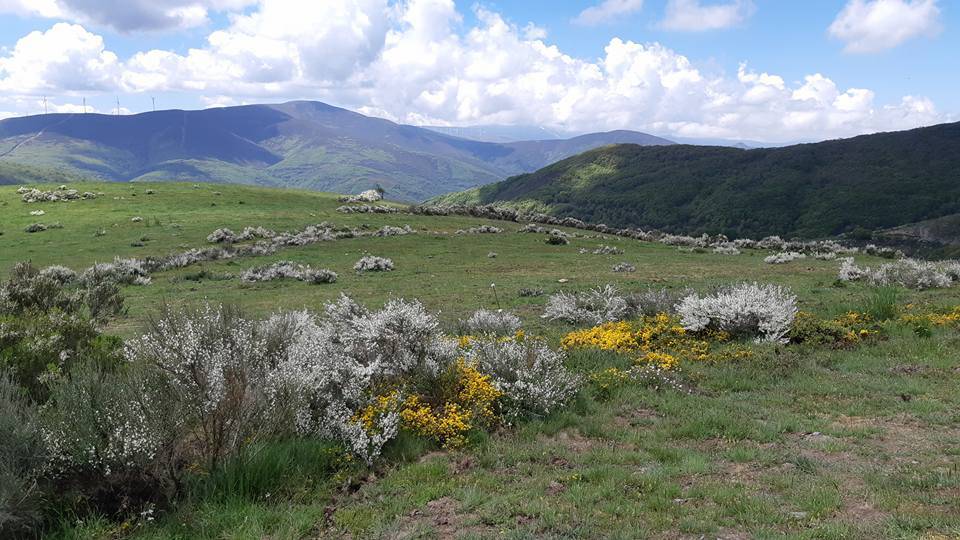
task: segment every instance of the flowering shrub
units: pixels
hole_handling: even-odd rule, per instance
[[[71,269],[67,267],[59,265],[53,265],[40,270],[39,275],[43,277],[51,279],[61,285],[65,285],[70,283],[77,279],[77,273]]]
[[[865,279],[874,285],[898,285],[908,288],[920,290],[932,288],[944,288],[951,287],[953,283],[952,272],[956,272],[956,265],[950,261],[938,262],[923,261],[907,258],[890,263],[883,264],[876,269],[856,267],[852,258],[842,258],[838,278],[843,281],[855,281]]]
[[[337,279],[337,274],[329,270],[323,269],[316,269],[290,261],[280,261],[271,265],[251,268],[244,272],[241,276],[241,280],[245,282],[261,282],[287,278],[316,284],[325,283],[334,283]]]
[[[4,371],[0,369],[0,538],[30,538],[30,530],[40,519],[40,493],[37,483],[46,457],[38,424],[36,409],[24,395],[14,380]]]
[[[146,286],[151,282],[151,278],[142,261],[135,259],[123,259],[118,257],[114,259],[113,263],[98,263],[83,271],[78,278],[82,285],[89,287],[106,282],[112,282],[118,284]]]
[[[687,330],[696,331],[711,329],[724,331],[736,335],[745,335],[754,336],[757,341],[782,341],[788,332],[796,314],[796,297],[786,288],[773,285],[762,285],[745,283],[726,288],[710,296],[689,295],[678,304],[677,310],[681,317],[683,325]]]
[[[798,312],[787,337],[791,343],[801,343],[839,347],[853,346],[881,336],[881,328],[866,314],[855,312],[849,312],[840,317],[830,320],[820,319],[807,312]]]
[[[626,262],[622,262],[617,264],[612,267],[612,271],[618,273],[626,272],[627,273],[636,272],[636,266]]]
[[[461,321],[464,333],[469,334],[488,334],[500,336],[506,336],[515,334],[522,326],[521,320],[514,314],[501,310],[493,311],[482,309],[473,313],[471,317],[465,321]]]
[[[566,403],[580,388],[581,378],[565,369],[563,353],[552,350],[540,340],[519,337],[514,339],[478,339],[469,341],[465,355],[468,362],[474,365],[484,374],[488,374],[497,390],[503,393],[502,404],[504,415],[510,420],[532,415],[546,415]]]
[[[713,252],[717,254],[726,255],[740,255],[741,253],[740,249],[737,248],[736,245],[727,245],[725,244],[714,247]]]
[[[385,225],[374,234],[374,236],[380,237],[399,236],[413,234],[417,234],[409,225],[405,225],[402,227],[397,227],[389,225]]]
[[[476,227],[472,227],[465,230],[462,229],[455,232],[459,235],[464,234],[498,234],[503,232],[503,229],[490,225],[483,225]]]
[[[598,324],[603,322],[620,320],[630,315],[629,305],[616,288],[610,285],[607,285],[576,294],[565,293],[561,292],[549,297],[542,318],[550,320],[559,320],[573,324],[588,323]]]
[[[630,323],[622,322],[610,322],[588,329],[571,332],[564,336],[561,341],[561,346],[568,350],[573,348],[588,347],[620,352],[629,352],[639,349],[638,335]]]
[[[592,251],[592,254],[599,255],[605,255],[612,254],[616,255],[623,254],[623,250],[617,247],[606,245],[601,245]]]
[[[423,436],[435,439],[446,447],[457,447],[465,443],[465,434],[475,427],[490,424],[495,419],[494,404],[504,394],[491,383],[491,376],[483,374],[474,366],[461,359],[451,366],[443,384],[439,385],[440,392],[434,392],[437,396],[425,396],[421,394],[410,395],[404,402],[399,413],[403,427]]]
[[[33,223],[24,228],[24,232],[31,233],[46,231],[48,228],[48,226],[42,223]]]
[[[770,264],[783,264],[791,262],[795,260],[805,259],[806,255],[802,253],[790,251],[791,252],[781,252],[764,258],[764,262]]]
[[[394,262],[390,259],[376,256],[366,255],[356,262],[354,266],[354,270],[359,273],[368,272],[391,271],[394,270]]]

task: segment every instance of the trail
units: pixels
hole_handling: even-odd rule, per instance
[[[64,123],[73,117],[72,113],[62,120],[54,124],[45,127],[35,134],[19,142],[6,151],[0,153],[0,159],[1,159],[11,154],[21,147],[35,140],[44,134],[44,133],[48,128],[55,127]]]

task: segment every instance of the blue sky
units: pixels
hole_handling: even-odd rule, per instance
[[[100,112],[110,112],[119,95],[123,113],[148,111],[155,96],[161,108],[190,108],[295,99],[317,99],[393,120],[417,124],[524,124],[576,131],[628,128],[678,136],[740,138],[775,141],[809,140],[960,120],[958,7],[943,0],[854,0],[791,2],[764,0],[597,0],[578,1],[328,0],[307,3],[287,0],[0,0],[0,116],[40,113],[44,95],[55,110],[76,112],[83,100]]]

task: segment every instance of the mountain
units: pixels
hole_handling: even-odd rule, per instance
[[[613,226],[632,226],[687,233],[722,232],[734,237],[757,237],[774,234],[804,237],[825,237],[853,231],[882,229],[960,213],[960,122],[910,130],[777,148],[749,149],[681,145],[661,146],[614,145],[591,150],[536,171],[462,193],[443,196],[437,202],[497,203],[531,208],[561,216],[569,216]]]
[[[121,116],[93,114],[52,114],[0,120],[0,164],[27,164],[31,167],[109,181],[175,180],[221,182],[297,187],[338,192],[355,192],[381,185],[393,199],[418,200],[495,181],[517,173],[533,171],[553,161],[595,146],[629,139],[633,142],[645,142],[649,136],[632,132],[616,132],[562,140],[503,144],[468,140],[360,114],[318,102],[300,101],[271,105],[252,105],[191,111],[173,110]],[[648,138],[663,145],[670,141]]]
[[[563,133],[553,131],[544,127],[536,126],[485,125],[463,126],[459,127],[445,126],[420,126],[433,131],[452,136],[486,142],[506,143],[529,140],[547,140],[567,138]]]

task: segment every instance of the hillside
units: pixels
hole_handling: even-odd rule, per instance
[[[775,234],[790,236],[819,237],[845,233],[859,227],[874,230],[960,213],[960,122],[912,130],[778,148],[744,150],[733,148],[680,145],[647,147],[626,144],[595,149],[528,174],[459,194],[442,197],[439,202],[500,203],[532,207],[560,216],[570,216],[614,226],[633,226],[691,233],[722,231],[731,236],[761,236]]]
[[[336,193],[192,183],[69,183],[68,188],[100,194],[95,199],[24,203],[15,186],[0,186],[0,366],[33,389],[38,403],[26,408],[58,428],[36,440],[74,444],[79,466],[38,482],[2,482],[1,504],[14,498],[14,518],[37,507],[47,520],[0,538],[623,538],[638,530],[654,538],[946,538],[959,528],[957,450],[960,367],[955,351],[960,336],[960,287],[915,290],[898,287],[893,294],[862,280],[835,287],[839,262],[814,257],[786,264],[766,264],[770,250],[742,249],[737,255],[674,246],[560,226],[566,242],[547,241],[557,235],[536,233],[517,223],[478,218],[410,214],[391,202],[383,213],[343,212]],[[282,402],[263,385],[284,373],[268,365],[253,371],[251,359],[281,360],[296,376],[317,373],[294,395],[324,398],[372,378],[368,367],[354,370],[347,353],[396,361],[427,350],[444,370],[408,369],[397,377],[377,375],[344,416],[356,425],[373,406],[405,395],[395,436],[388,435],[379,457],[369,465],[344,440],[343,434],[291,428]],[[7,305],[59,289],[40,275],[26,287],[24,273],[7,272],[16,261],[31,260],[36,268],[62,264],[77,272],[116,257],[166,261],[168,254],[196,255],[181,264],[147,270],[150,283],[119,285],[126,309],[89,329],[82,313],[65,316],[70,303],[13,312]],[[710,295],[718,287],[745,281],[788,287],[802,313],[794,318],[788,343],[757,343],[751,335],[686,331],[673,303],[692,291]],[[617,287],[611,302],[590,305],[619,311],[629,297],[644,312],[620,312],[616,322],[599,326],[544,317],[561,293],[576,294],[607,284]],[[338,274],[335,282],[243,278],[285,260],[287,266],[329,270]],[[238,233],[246,227],[305,233],[304,241],[242,240],[215,244],[207,235],[225,226]],[[0,437],[0,449],[43,448],[19,443],[35,424],[6,398],[1,424],[20,438]],[[523,332],[492,334],[463,322],[485,307],[489,317],[513,317]],[[196,450],[217,441],[198,426],[244,435],[214,462]],[[342,293],[372,311],[357,307],[358,320],[341,309],[330,313],[351,331],[336,334],[321,315]],[[172,452],[139,452],[105,467],[95,462],[125,440]],[[234,396],[243,395],[243,410],[260,414],[237,428],[235,422],[200,424],[220,416]],[[396,264],[390,272],[355,272],[359,258],[375,254]],[[172,387],[171,365],[197,366],[193,373],[214,374]],[[328,372],[349,382],[326,393],[310,380],[328,380]],[[431,418],[467,421],[445,422],[462,439],[443,438]],[[528,384],[509,384],[490,359],[504,358],[501,369]],[[875,267],[888,260],[857,253],[856,264]],[[464,416],[479,395],[488,416]],[[146,358],[137,342],[158,346],[166,353]],[[275,347],[289,347],[293,364],[271,354]],[[191,323],[180,325],[163,312],[166,305]],[[0,453],[26,461],[42,452]],[[48,230],[26,232],[28,224],[46,222]],[[274,250],[244,250],[266,241]],[[88,344],[61,351],[74,338]],[[169,476],[182,482],[177,487],[161,482]],[[61,265],[50,275],[71,276]],[[211,305],[201,313],[182,309]],[[217,393],[219,380],[232,390]]]
[[[380,185],[393,197],[404,200],[418,200],[503,179],[514,174],[533,171],[552,162],[600,145],[618,142],[670,144],[665,140],[634,132],[601,133],[573,139],[502,144],[473,141],[363,115],[317,102],[300,101],[274,105],[253,105],[192,111],[172,110],[122,116],[91,114],[52,114],[0,120],[0,164],[12,163],[62,170],[66,174],[108,181],[181,180],[294,187],[350,193]],[[36,181],[35,177],[25,176],[20,183]]]

